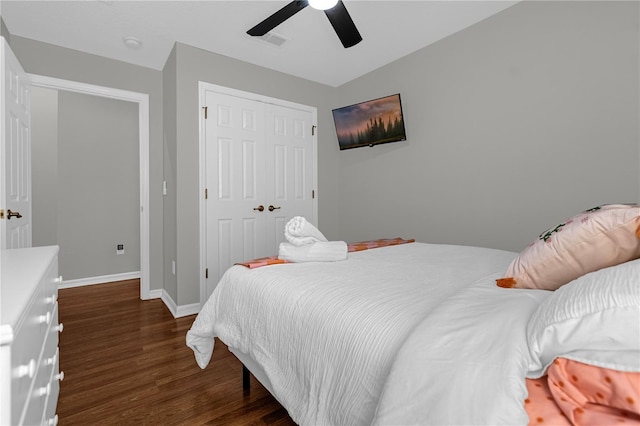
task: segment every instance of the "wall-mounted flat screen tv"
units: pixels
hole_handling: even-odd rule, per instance
[[[406,135],[400,93],[332,110],[340,150],[369,146],[406,140]]]

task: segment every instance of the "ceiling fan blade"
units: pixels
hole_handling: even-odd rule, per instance
[[[345,48],[351,47],[362,41],[362,37],[356,27],[342,0],[339,0],[337,4],[332,8],[324,11],[339,38]]]
[[[307,0],[294,0],[246,32],[252,36],[262,36],[288,19],[309,5]]]

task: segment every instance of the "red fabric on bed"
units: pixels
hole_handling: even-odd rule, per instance
[[[415,239],[410,239],[394,238],[392,239],[381,239],[359,242],[348,244],[348,252],[353,252],[382,247],[397,245],[415,242]],[[252,269],[264,266],[276,264],[293,263],[289,261],[280,259],[276,256],[270,256],[272,257],[267,257],[255,259],[249,261],[236,263],[236,265],[244,266]]]
[[[247,267],[251,269],[270,265],[277,264],[292,263],[285,260],[280,259],[276,256],[270,256],[272,257],[267,257],[255,259],[244,262],[239,262],[235,264]]]
[[[557,358],[549,368],[546,375],[539,379],[526,379],[529,396],[525,402],[525,407],[528,414],[530,425],[548,424],[553,425],[602,425],[633,424],[640,425],[640,373],[618,371],[594,366],[563,358]]]
[[[529,425],[540,425],[544,424],[558,426],[572,425],[562,412],[559,406],[555,403],[547,382],[547,377],[546,375],[538,379],[526,379],[526,383],[528,391],[528,397],[525,401],[525,408],[529,417]]]
[[[415,242],[415,239],[410,239],[406,240],[401,238],[394,238],[392,239],[380,239],[361,242],[351,243],[348,244],[348,252],[352,252],[365,250],[374,248],[390,246]]]

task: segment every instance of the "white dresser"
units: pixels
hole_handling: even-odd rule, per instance
[[[60,381],[64,376],[59,370],[58,334],[63,327],[58,321],[57,285],[62,280],[58,276],[58,246],[3,250],[1,254],[0,319],[0,425],[55,425],[58,421],[56,412]]]

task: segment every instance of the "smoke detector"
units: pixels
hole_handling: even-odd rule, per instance
[[[123,42],[125,45],[127,47],[134,50],[140,49],[142,45],[142,42],[137,38],[132,36],[128,36],[123,38]]]

